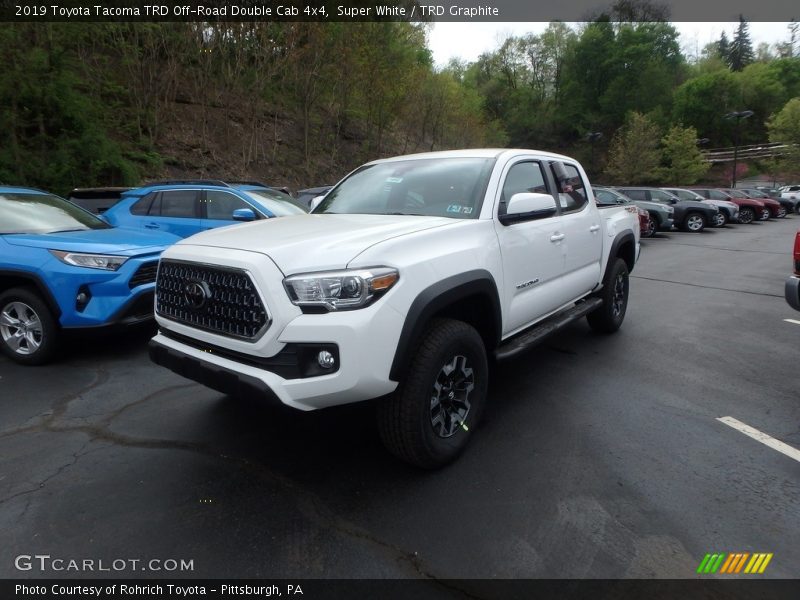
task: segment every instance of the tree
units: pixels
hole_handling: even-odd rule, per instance
[[[627,184],[646,184],[658,182],[659,172],[660,153],[658,148],[660,133],[658,126],[650,120],[647,116],[637,112],[631,112],[628,117],[627,123],[617,131],[611,143],[606,173],[615,180]]]
[[[726,31],[722,31],[720,38],[716,44],[716,50],[717,56],[727,64],[728,64],[729,54],[730,56],[730,43],[725,32]]]
[[[795,49],[798,39],[798,32],[800,29],[800,23],[793,19],[787,26],[789,33],[789,39],[784,42],[776,43],[778,55],[784,58],[791,58],[795,56]]]
[[[791,100],[768,121],[769,138],[771,142],[782,142],[790,146],[780,162],[782,169],[792,176],[800,176],[800,96]]]
[[[662,138],[661,142],[663,147],[662,156],[663,167],[661,172],[663,181],[676,185],[690,185],[696,183],[708,170],[711,164],[706,161],[697,146],[697,131],[692,127],[684,127],[676,125],[671,127],[668,133]]]
[[[749,34],[749,26],[741,14],[739,17],[739,24],[730,45],[728,56],[728,64],[733,71],[740,71],[749,64],[753,62],[755,57]]]
[[[673,92],[673,121],[695,127],[703,137],[710,138],[715,146],[720,147],[733,144],[733,130],[728,122],[723,118],[726,113],[741,109],[741,90],[735,73],[725,69],[701,75],[688,80]]]

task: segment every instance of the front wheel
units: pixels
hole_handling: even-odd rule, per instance
[[[482,338],[474,328],[465,322],[449,319],[433,319],[416,351],[405,378],[394,395],[380,401],[377,410],[379,432],[385,447],[396,456],[413,465],[427,469],[439,468],[454,460],[463,450],[479,420],[486,399],[488,378],[488,363]]]
[[[760,215],[760,220],[767,220],[770,218],[771,214],[769,209],[765,207],[765,208],[761,210]]]
[[[683,229],[686,231],[696,233],[702,232],[705,227],[706,223],[704,216],[699,213],[691,212],[686,217],[683,224]]]
[[[593,330],[604,333],[613,333],[619,329],[625,317],[629,293],[629,273],[627,265],[624,260],[617,258],[607,275],[603,283],[603,287],[600,293],[600,297],[603,301],[602,305],[587,315],[587,322]]]
[[[720,210],[715,216],[714,226],[718,228],[723,227],[728,224],[728,217],[726,211]]]
[[[781,219],[786,217],[787,213],[787,209],[783,206],[781,206],[778,210],[776,217]]]
[[[654,213],[649,213],[649,217],[647,226],[644,231],[641,232],[641,236],[646,238],[650,238],[655,236],[657,232],[658,228],[658,223],[657,218]]]
[[[42,365],[51,358],[56,346],[57,327],[54,318],[45,304],[36,293],[26,288],[13,288],[0,295],[0,350],[17,363],[28,365]]]
[[[755,212],[753,208],[749,207],[745,207],[740,209],[738,218],[738,222],[744,224],[749,224],[753,222],[755,218]]]

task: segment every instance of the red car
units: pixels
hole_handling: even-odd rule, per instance
[[[785,285],[785,297],[788,304],[793,308],[800,311],[800,231],[798,231],[795,238],[793,252],[794,274],[787,279]]]
[[[641,237],[651,237],[655,234],[651,222],[650,214],[645,210],[641,208],[637,207],[638,217],[639,215],[640,231]]]
[[[718,188],[698,187],[692,187],[691,190],[708,199],[717,200],[725,200],[733,202],[739,206],[738,223],[747,224],[763,218],[769,218],[770,211],[762,201],[748,198],[735,197],[729,193]]]
[[[764,220],[771,217],[776,218],[784,218],[787,213],[786,208],[779,202],[771,198],[757,198],[758,201],[763,203],[768,210],[769,214],[765,217],[766,212],[762,211],[761,219]],[[748,194],[741,190],[735,189],[723,189],[726,193],[730,194],[732,198],[747,199],[751,199],[755,200],[755,198],[751,198]]]

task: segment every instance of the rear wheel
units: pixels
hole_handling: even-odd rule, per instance
[[[488,363],[482,338],[474,328],[465,322],[449,319],[435,319],[431,323],[414,355],[407,374],[397,391],[387,399],[381,400],[377,410],[379,432],[385,446],[396,456],[409,463],[422,468],[431,469],[442,467],[456,458],[466,446],[482,412],[487,393]]]
[[[705,217],[699,213],[695,212],[691,212],[684,217],[683,228],[686,231],[696,233],[702,232],[705,227],[706,223]]]
[[[755,218],[755,212],[753,208],[749,207],[744,207],[740,209],[738,219],[739,223],[745,224],[749,224],[753,222]]]
[[[629,291],[629,271],[624,260],[617,258],[607,275],[603,283],[603,288],[600,293],[600,297],[603,301],[602,305],[586,316],[589,326],[596,331],[606,333],[612,333],[618,330],[624,319],[627,307]]]
[[[13,288],[0,295],[0,349],[11,359],[21,364],[38,365],[45,363],[51,358],[56,346],[57,327],[54,318],[45,304],[36,293],[26,288]]]

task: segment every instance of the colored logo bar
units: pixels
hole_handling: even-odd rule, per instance
[[[714,574],[718,573],[723,574],[763,574],[767,566],[773,557],[773,553],[744,553],[710,553],[706,554],[697,569],[697,574]]]

